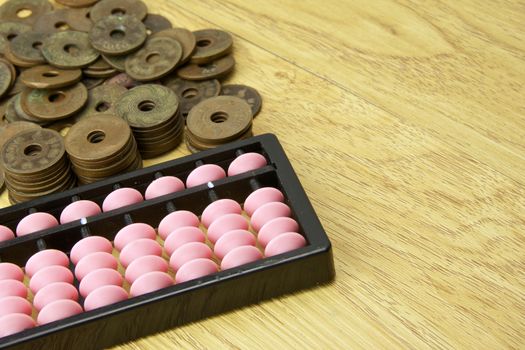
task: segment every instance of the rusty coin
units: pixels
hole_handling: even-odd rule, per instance
[[[49,35],[45,33],[37,32],[33,31],[29,31],[20,34],[15,38],[11,41],[10,48],[11,54],[15,56],[17,59],[22,60],[36,64],[45,63],[45,59],[41,52],[41,48],[43,44],[43,42]]]
[[[46,0],[9,0],[4,3],[0,8],[0,20],[5,21],[16,21],[23,22],[29,24],[34,23],[37,18],[43,14],[52,10],[53,8],[51,4]]]
[[[12,71],[7,62],[3,60],[0,60],[0,97],[2,97],[7,94],[15,78],[12,74]]]
[[[194,34],[190,31],[184,28],[173,28],[171,29],[167,29],[156,33],[151,37],[170,37],[176,40],[181,44],[183,51],[182,57],[179,63],[179,65],[188,61],[191,56],[194,52],[196,48],[196,40]]]
[[[40,65],[23,71],[20,76],[21,81],[28,87],[38,89],[55,89],[71,85],[77,83],[82,78],[82,71],[79,69],[66,70],[47,65]]]
[[[193,32],[196,39],[196,50],[191,59],[191,63],[203,64],[212,62],[221,57],[226,55],[232,51],[233,45],[233,40],[231,35],[227,32],[215,29],[205,29]]]
[[[88,96],[88,101],[87,103],[77,117],[78,119],[101,114],[114,114],[115,109],[115,105],[122,95],[127,92],[127,89],[121,86],[113,84],[115,85],[101,85],[89,91]]]
[[[256,89],[245,85],[235,84],[230,84],[222,86],[221,95],[230,96],[235,96],[245,100],[249,104],[251,108],[253,117],[255,117],[259,112],[261,108],[262,104],[262,100],[261,96]]]
[[[184,79],[189,80],[200,80],[219,79],[223,78],[233,71],[235,65],[235,61],[232,55],[228,55],[210,63],[202,65],[190,63],[180,68],[177,72],[178,76]]]
[[[97,22],[109,16],[114,15],[117,17],[126,15],[134,17],[141,21],[146,17],[147,13],[147,7],[142,1],[138,0],[103,0],[94,5],[91,11],[91,18],[93,22]]]
[[[122,16],[109,16],[96,22],[89,34],[92,46],[99,51],[107,55],[124,55],[134,51],[140,47],[145,41],[147,36],[146,29],[143,23],[135,17],[127,15]]]
[[[81,82],[74,85],[58,89],[27,89],[22,92],[21,101],[23,109],[29,114],[37,118],[48,121],[63,119],[77,112],[84,106],[87,101],[88,95],[86,87]]]
[[[166,37],[156,37],[147,41],[143,48],[127,58],[125,63],[126,73],[132,78],[138,81],[153,81],[165,76],[175,69],[182,56],[182,46],[174,39]]]
[[[143,21],[146,27],[147,31],[149,35],[156,33],[160,31],[172,28],[172,25],[170,21],[165,17],[161,15],[155,14],[148,14],[144,20]]]
[[[84,32],[89,32],[93,25],[92,21],[87,17],[89,9],[59,9],[44,14],[37,19],[33,26],[33,30],[36,31],[46,33],[51,33],[69,30]]]
[[[175,92],[179,98],[181,105],[181,115],[185,118],[193,107],[200,102],[211,97],[218,96],[221,91],[221,85],[218,80],[194,81],[185,80],[177,77],[170,77],[165,80],[164,84]]]
[[[42,48],[42,52],[47,61],[52,65],[61,68],[68,69],[85,67],[94,62],[99,58],[99,53],[91,46],[88,33],[73,31],[64,31],[50,35],[44,42]]]
[[[56,0],[56,2],[62,5],[70,7],[77,8],[87,7],[92,5],[98,2],[100,0]]]

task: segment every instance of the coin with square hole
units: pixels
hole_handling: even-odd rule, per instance
[[[164,80],[164,84],[175,92],[179,98],[181,105],[180,112],[185,119],[191,109],[200,102],[211,97],[218,96],[221,91],[221,85],[219,81],[215,79],[202,81],[192,81],[186,80],[176,77],[170,77]]]
[[[41,65],[25,70],[21,73],[20,78],[25,85],[31,88],[40,89],[54,89],[72,85],[80,81],[83,72],[79,69],[73,69],[69,70],[61,69],[48,65]]]
[[[143,48],[128,57],[125,63],[126,73],[132,78],[138,81],[153,81],[161,78],[173,71],[180,60],[182,56],[182,48],[177,40],[167,37],[156,37],[148,40],[145,44]]]
[[[134,51],[144,44],[147,36],[146,29],[143,23],[135,17],[125,15],[123,16],[110,16],[102,19],[95,23],[89,34],[92,46],[103,54],[110,55],[124,55]]]
[[[97,22],[112,15],[116,17],[120,17],[126,15],[134,17],[141,21],[146,17],[147,13],[147,7],[142,1],[138,0],[103,0],[96,3],[93,7],[91,11],[91,18],[93,22]]]
[[[196,48],[196,40],[194,34],[190,31],[184,28],[172,28],[170,29],[163,30],[153,34],[152,37],[170,37],[178,41],[182,47],[183,51],[182,57],[179,63],[181,65],[189,60],[191,56],[194,52]]]
[[[58,89],[27,89],[23,91],[21,99],[22,107],[27,113],[37,118],[48,121],[63,119],[77,112],[86,104],[88,96],[87,88],[80,82],[75,85]]]
[[[46,60],[42,54],[41,50],[44,40],[50,35],[45,33],[33,31],[28,31],[19,35],[11,41],[10,50],[11,52],[17,59],[26,61],[37,64],[45,63]]]
[[[35,22],[38,17],[45,13],[53,10],[52,4],[45,0],[9,0],[0,6],[0,20],[5,21],[9,21],[22,22],[31,25]]]
[[[252,112],[254,118],[260,111],[262,104],[262,98],[256,89],[245,85],[237,84],[229,84],[223,86],[221,91],[221,95],[230,96],[235,96],[240,98],[246,101],[250,105]]]
[[[115,114],[115,104],[128,89],[118,85],[101,85],[88,91],[88,101],[82,110],[78,115],[79,120],[83,118],[103,114]]]
[[[177,70],[177,75],[182,78],[188,80],[197,80],[195,81],[214,79],[220,79],[224,78],[233,71],[235,65],[235,61],[232,55],[222,57],[211,63],[203,64],[197,64],[191,63],[186,65],[182,67]]]
[[[93,25],[92,21],[88,18],[89,9],[59,9],[44,14],[37,19],[33,26],[33,30],[36,31],[46,33],[53,33],[67,30],[71,30],[83,32],[89,32]]]
[[[191,63],[204,64],[212,62],[219,58],[228,54],[232,51],[233,45],[233,38],[229,33],[221,30],[213,29],[206,29],[193,32],[196,40],[196,50],[191,58]]]
[[[42,52],[48,63],[59,68],[69,69],[85,67],[96,61],[100,55],[91,45],[88,34],[86,33],[74,31],[64,31],[62,32],[54,33],[45,40],[42,46]]]

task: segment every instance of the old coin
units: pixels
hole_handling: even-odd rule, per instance
[[[94,5],[91,11],[91,18],[93,22],[97,22],[103,19],[112,15],[118,16],[122,16],[126,15],[134,17],[141,21],[146,17],[147,13],[147,7],[142,1],[138,0],[103,0]]]
[[[8,43],[22,33],[26,32],[31,31],[31,26],[27,24],[18,22],[8,22],[0,21],[0,34]],[[4,48],[5,50],[5,45]]]
[[[186,63],[194,52],[196,48],[196,40],[194,34],[190,31],[184,28],[171,28],[173,29],[168,29],[157,32],[151,37],[170,37],[176,40],[181,44],[183,51],[182,57],[179,63],[179,65]]]
[[[102,54],[102,58],[112,67],[116,69],[121,72],[125,72],[125,62],[127,58],[127,56],[126,55],[120,56],[110,56]]]
[[[11,138],[19,133],[27,130],[36,129],[40,129],[40,126],[30,122],[24,121],[15,122],[3,125],[0,129],[0,151],[4,144]]]
[[[229,96],[217,96],[203,101],[194,107],[190,112],[186,120],[187,127],[189,131],[196,140],[209,144],[225,143],[237,138],[251,128],[252,122],[252,114],[250,106],[243,100],[237,97]]]
[[[66,70],[47,65],[41,65],[26,70],[21,73],[20,78],[25,85],[31,88],[40,89],[55,89],[71,85],[77,83],[82,78],[82,71],[79,69]]]
[[[200,80],[219,79],[223,78],[233,71],[235,65],[235,61],[232,55],[228,55],[210,63],[202,65],[190,63],[180,68],[177,72],[178,76],[184,79],[189,80]]]
[[[21,105],[21,94],[19,94],[14,97],[13,98],[13,105],[14,111],[18,117],[20,119],[19,120],[32,122],[37,124],[44,125],[50,122],[48,122],[38,119],[26,113],[23,109]]]
[[[15,102],[19,94],[17,94],[10,98],[8,101],[5,112],[5,119],[10,123],[16,122],[19,121],[27,121],[17,115],[15,108]]]
[[[83,74],[88,77],[101,78],[106,78],[111,77],[117,74],[117,70],[109,65],[103,58],[100,58],[92,64],[87,67],[83,69]]]
[[[98,2],[100,0],[56,0],[56,2],[62,5],[70,7],[77,8],[87,7],[92,5]]]
[[[7,0],[0,8],[0,20],[5,21],[17,21],[29,24],[33,24],[37,18],[43,14],[52,10],[53,8],[51,4],[46,0]]]
[[[251,108],[253,117],[255,117],[259,112],[261,108],[262,104],[262,100],[261,96],[256,89],[245,85],[235,84],[229,84],[222,87],[221,95],[230,96],[235,96],[245,100],[249,104]]]
[[[0,60],[0,97],[2,97],[7,94],[7,93],[12,85],[13,82],[15,77],[12,75],[12,71],[7,62],[3,60]]]
[[[103,114],[114,114],[115,110],[115,105],[122,95],[127,92],[127,89],[118,85],[102,85],[89,90],[87,103],[77,117],[79,120],[83,118]]]
[[[164,84],[175,92],[179,98],[181,105],[180,111],[183,117],[186,118],[189,112],[195,105],[204,100],[216,96],[218,96],[221,91],[221,85],[218,80],[192,81],[186,80],[176,77],[171,77],[164,80]]]
[[[199,30],[194,32],[197,47],[195,52],[191,58],[191,63],[203,64],[212,62],[221,57],[226,55],[232,51],[233,45],[233,40],[231,35],[227,32],[215,29],[205,29],[203,30]]]
[[[101,78],[96,78],[84,77],[81,81],[86,87],[89,90],[101,85],[105,82],[105,79]]]
[[[147,14],[146,18],[143,21],[146,27],[147,31],[149,35],[156,33],[163,30],[172,28],[172,25],[170,21],[165,17],[161,15],[155,14]]]
[[[14,65],[18,67],[25,68],[26,68],[32,67],[40,63],[37,63],[21,59],[13,55],[12,51],[11,50],[11,45],[7,46],[4,52],[4,57]]]
[[[143,23],[135,17],[127,15],[122,16],[109,16],[96,22],[89,34],[92,46],[99,51],[108,55],[124,55],[134,51],[140,47],[145,41],[147,36],[146,29]]]
[[[87,101],[88,95],[86,87],[81,82],[74,85],[58,89],[27,89],[22,92],[21,101],[23,109],[29,114],[37,118],[48,121],[63,119],[77,112],[84,106]]]
[[[45,40],[42,46],[42,52],[47,61],[52,65],[61,68],[69,69],[85,67],[94,62],[99,58],[99,53],[91,46],[88,33],[72,31],[64,31],[62,32],[54,33]]]
[[[104,85],[119,85],[126,88],[126,89],[130,89],[143,84],[142,82],[137,82],[139,81],[134,80],[125,73],[121,73],[109,79],[104,82]]]
[[[138,81],[153,81],[165,76],[175,69],[182,56],[182,47],[176,40],[168,37],[156,37],[147,41],[143,48],[127,58],[125,63],[126,73],[132,78]]]
[[[93,25],[92,21],[87,16],[89,13],[89,9],[59,9],[44,14],[37,19],[33,26],[33,30],[36,31],[46,33],[51,33],[70,30],[85,32],[89,32]]]
[[[36,64],[45,63],[45,59],[41,52],[41,48],[45,39],[49,36],[48,34],[34,31],[30,31],[19,34],[16,38],[11,41],[10,50],[11,52],[17,59],[22,60]]]

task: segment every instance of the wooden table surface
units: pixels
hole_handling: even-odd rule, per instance
[[[274,132],[282,143],[333,244],[337,277],[333,284],[248,307],[123,345],[121,349],[226,348],[259,349],[303,348],[314,349],[366,349],[425,348],[516,349],[525,347],[525,7],[524,1],[429,0],[425,1],[396,0],[221,1],[145,0],[151,12],[165,15],[177,26],[193,29],[220,28],[233,33],[237,67],[229,82],[248,84],[258,89],[264,98],[264,107],[254,123],[255,134]],[[175,151],[148,164],[188,154],[183,145]],[[1,205],[7,204],[4,192]]]

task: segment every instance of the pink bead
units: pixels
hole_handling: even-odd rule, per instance
[[[86,298],[84,302],[84,307],[85,311],[89,311],[105,306],[113,304],[118,302],[123,301],[128,299],[128,294],[122,287],[113,285],[106,285],[98,288],[91,292]]]
[[[256,244],[256,240],[254,236],[251,232],[244,230],[234,230],[226,233],[217,240],[214,247],[214,253],[219,259],[223,259],[226,254],[230,251],[237,247],[246,245],[255,246]]]
[[[164,272],[154,271],[143,275],[136,280],[132,285],[130,289],[130,295],[134,297],[155,291],[173,285],[173,280],[168,274]]]
[[[29,329],[35,327],[35,323],[33,319],[29,316],[25,314],[19,313],[10,314],[2,317],[0,317],[0,338],[15,334],[24,330]]]
[[[91,236],[80,240],[75,244],[71,250],[70,255],[71,261],[76,264],[85,256],[95,252],[103,252],[112,253],[113,249],[112,243],[107,239],[103,237],[99,236]]]
[[[123,266],[126,267],[133,261],[143,256],[152,255],[158,256],[162,256],[162,248],[159,243],[153,240],[149,239],[140,239],[130,243],[123,248],[120,254],[120,261]]]
[[[103,268],[91,272],[82,279],[79,286],[80,293],[84,298],[96,289],[103,286],[107,285],[111,285],[122,286],[123,280],[121,274],[117,271],[113,269]]]
[[[69,267],[69,259],[65,253],[59,250],[53,249],[47,249],[36,253],[29,258],[25,266],[25,271],[29,277],[32,277],[36,272],[45,267],[59,265],[57,266]]]
[[[186,183],[186,187],[189,188],[224,178],[226,177],[226,172],[220,166],[213,164],[207,164],[200,166],[193,170],[188,176]]]
[[[75,221],[84,218],[97,215],[101,213],[102,211],[99,205],[93,201],[85,200],[80,200],[70,204],[63,209],[61,213],[60,219],[60,223],[63,224]]]
[[[48,304],[40,311],[37,318],[37,322],[39,325],[43,325],[69,317],[82,313],[83,311],[82,307],[76,301],[65,299],[61,299]]]
[[[227,214],[220,217],[213,222],[209,227],[207,232],[208,238],[214,244],[222,235],[229,231],[240,229],[244,230],[248,230],[249,226],[248,222],[242,215],[238,214]]]
[[[306,241],[304,237],[298,233],[294,232],[289,232],[287,233],[283,233],[272,239],[268,244],[265,249],[265,256],[268,257],[288,252],[306,246]]]
[[[190,226],[199,227],[200,222],[197,216],[193,213],[189,211],[184,210],[180,210],[171,213],[164,217],[161,221],[158,228],[159,235],[165,240],[169,234],[178,228],[186,226]]]
[[[267,161],[265,157],[258,153],[250,152],[251,153],[246,153],[239,156],[234,160],[233,160],[228,169],[228,176],[232,176],[243,173],[263,167],[267,165]]]
[[[67,299],[77,301],[79,296],[77,289],[71,284],[66,282],[55,282],[50,284],[49,284],[39,290],[34,297],[33,304],[38,312],[39,311],[48,304],[57,300]]]
[[[216,263],[209,259],[199,258],[190,261],[181,266],[177,273],[175,277],[175,283],[181,283],[198,278],[212,274],[218,271],[218,267]]]
[[[49,266],[41,269],[33,275],[30,281],[29,286],[33,293],[37,293],[41,289],[47,285],[56,282],[64,282],[72,284],[74,279],[72,272],[68,268],[61,266],[56,265],[54,266]]]
[[[258,233],[257,237],[260,244],[264,247],[275,237],[282,233],[291,232],[298,232],[299,228],[298,223],[294,219],[287,217],[281,217],[270,220],[262,226]]]
[[[136,240],[145,238],[155,240],[156,238],[156,232],[154,228],[147,224],[143,223],[135,223],[126,226],[121,229],[116,235],[114,239],[115,248],[120,251],[128,244]]]
[[[221,263],[221,270],[225,270],[246,264],[257,260],[262,259],[262,255],[260,251],[256,247],[250,246],[240,246],[230,251],[223,259]]]
[[[145,195],[145,199],[147,200],[169,194],[177,192],[185,189],[184,183],[178,178],[173,176],[165,176],[160,178],[159,178],[150,183],[146,190]]]
[[[16,236],[22,236],[46,229],[54,227],[59,225],[59,224],[56,218],[50,214],[42,212],[38,212],[36,213],[30,214],[23,218],[18,224],[16,230]]]
[[[241,214],[242,210],[241,206],[236,201],[229,199],[223,199],[210,203],[204,210],[201,216],[201,220],[204,226],[208,228],[211,223],[218,218],[226,214]]]
[[[15,236],[12,230],[6,226],[0,225],[0,242],[6,241],[11,239],[15,238]]]
[[[275,188],[271,187],[263,187],[251,193],[246,199],[244,203],[244,209],[249,216],[252,216],[256,209],[263,205],[267,203],[274,202],[284,202],[284,197],[283,193],[279,190]]]
[[[108,253],[104,252],[95,252],[97,253],[92,253],[82,258],[78,263],[75,268],[75,275],[80,282],[87,274],[88,274],[92,271],[103,268],[109,268],[117,270],[118,266],[117,259],[112,255]]]
[[[265,224],[273,219],[280,217],[291,217],[291,209],[285,204],[281,202],[271,202],[263,205],[256,210],[251,217],[251,224],[255,231],[259,231],[262,227]]]
[[[139,258],[133,261],[127,268],[125,274],[125,278],[131,285],[137,279],[141,276],[150,272],[157,271],[164,272],[168,272],[169,267],[167,261],[161,257],[153,255],[147,255]]]
[[[103,202],[102,207],[103,211],[105,212],[141,202],[144,200],[142,194],[138,190],[131,188],[120,188],[116,190],[107,195]]]
[[[17,296],[9,296],[7,297],[0,298],[0,318],[9,314],[19,313],[28,315],[32,315],[32,307],[28,300],[24,298]]]
[[[11,296],[16,296],[24,298],[26,298],[28,293],[27,290],[26,286],[21,282],[17,280],[0,280],[0,298]]]
[[[191,260],[201,258],[212,259],[212,252],[210,248],[206,244],[198,242],[190,242],[192,243],[187,243],[177,249],[172,255],[170,259],[170,266],[176,271],[185,263]]]
[[[199,228],[192,226],[184,226],[186,227],[181,227],[173,231],[166,239],[164,243],[164,247],[168,255],[172,255],[175,250],[186,243],[193,242],[205,242],[205,236],[203,232]]]
[[[23,281],[24,279],[24,273],[21,268],[17,265],[12,263],[8,263],[7,262],[3,263],[0,263],[0,280],[13,279],[11,280]]]

